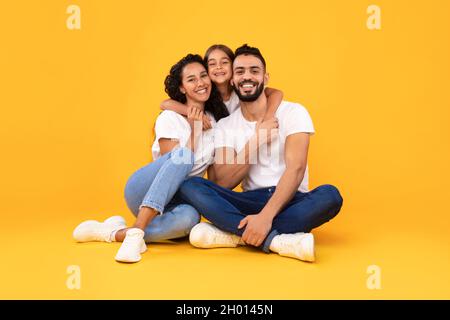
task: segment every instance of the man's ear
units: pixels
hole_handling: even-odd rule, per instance
[[[264,78],[264,85],[267,86],[269,81],[270,75],[269,77],[269,73],[265,73]]]
[[[233,79],[230,79],[230,84],[233,88],[234,86],[234,84]]]

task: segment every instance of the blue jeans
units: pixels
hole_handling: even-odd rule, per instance
[[[144,238],[146,242],[151,242],[171,239],[183,237],[189,234],[190,230],[200,221],[200,214],[190,205],[173,198],[179,187],[191,171],[194,163],[194,156],[190,149],[186,148],[176,148],[153,162],[141,168],[131,175],[126,184],[124,193],[126,202],[128,207],[135,216],[137,216],[141,207],[144,206],[152,208],[163,214],[157,215],[146,228]]]
[[[210,181],[197,177],[193,177],[184,181],[180,187],[177,196],[194,207],[207,219],[219,228],[237,235],[242,236],[244,229],[237,228],[241,220],[248,215],[257,214],[262,210],[276,190],[276,186],[243,192],[236,192],[222,187]],[[266,252],[270,252],[269,248],[272,240],[277,234],[308,232],[330,220],[339,213],[343,200],[337,188],[331,185],[322,185],[307,193],[297,192],[293,198],[275,218],[272,223],[272,228],[260,248]]]

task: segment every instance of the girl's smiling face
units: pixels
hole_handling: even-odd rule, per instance
[[[207,62],[208,68],[208,73],[210,78],[214,83],[218,85],[226,83],[229,83],[232,77],[232,61],[225,52],[219,49],[215,49],[209,54]]]

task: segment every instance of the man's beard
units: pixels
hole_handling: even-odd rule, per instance
[[[239,87],[233,86],[233,88],[235,92],[238,96],[241,101],[246,102],[252,102],[257,100],[264,90],[264,83],[261,83],[253,94],[247,95],[242,95],[239,89]],[[249,81],[245,81],[240,84],[250,83],[253,84],[257,84],[255,82]]]

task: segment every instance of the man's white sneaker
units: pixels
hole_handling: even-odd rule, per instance
[[[112,232],[125,228],[126,226],[124,218],[119,216],[114,216],[107,219],[103,222],[99,222],[94,220],[88,220],[81,223],[75,228],[73,232],[73,236],[74,240],[78,242],[101,241],[108,242],[112,242],[111,236]]]
[[[201,222],[193,227],[190,233],[190,242],[194,247],[203,248],[211,248],[232,247],[236,247],[240,244],[242,245],[244,244],[239,236],[221,230],[209,223]]]
[[[141,260],[141,253],[144,253],[147,249],[144,239],[144,231],[138,228],[132,228],[127,230],[125,238],[115,257],[115,260],[121,262],[129,262],[127,263],[137,262]]]
[[[312,262],[315,261],[314,244],[314,236],[310,233],[301,233],[289,234],[281,234],[274,237],[270,245],[270,250],[278,253],[279,255],[298,259],[304,261]]]

